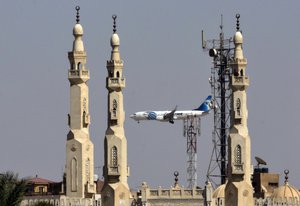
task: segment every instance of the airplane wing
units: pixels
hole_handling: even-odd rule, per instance
[[[165,119],[163,120],[167,120],[172,124],[174,124],[174,114],[177,109],[177,106],[170,112],[165,113],[163,117]]]

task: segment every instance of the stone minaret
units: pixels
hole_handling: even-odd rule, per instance
[[[253,206],[253,189],[251,185],[251,174],[252,174],[250,137],[248,133],[247,122],[248,117],[246,91],[249,85],[249,80],[245,72],[247,64],[247,60],[243,57],[243,47],[242,49],[243,38],[242,34],[239,30],[239,14],[236,15],[237,21],[237,30],[234,36],[234,42],[235,46],[234,53],[234,58],[231,63],[233,74],[231,78],[232,98],[232,124],[228,141],[228,182],[225,189],[225,206]]]
[[[114,21],[113,32],[110,43],[112,48],[111,57],[107,62],[108,77],[106,79],[106,85],[108,92],[108,125],[105,136],[104,145],[104,166],[103,168],[104,184],[102,191],[102,206],[115,206],[130,205],[129,203],[130,193],[127,178],[129,175],[129,169],[127,165],[127,143],[124,131],[124,127],[125,113],[123,107],[123,97],[122,90],[125,86],[125,79],[123,75],[123,62],[120,57],[119,48],[120,42],[118,34],[116,32],[116,15],[113,16]]]
[[[90,117],[89,112],[89,101],[87,80],[89,80],[89,71],[86,67],[86,54],[82,39],[83,33],[83,29],[79,22],[79,6],[76,7],[77,13],[77,22],[73,29],[73,34],[75,38],[72,51],[68,53],[68,56],[70,64],[70,68],[68,73],[68,77],[70,84],[70,112],[68,116],[68,123],[70,130],[67,136],[66,155],[66,194],[69,198],[74,200],[74,204],[83,198],[91,198],[95,192],[94,175],[94,146],[90,139],[89,132]]]

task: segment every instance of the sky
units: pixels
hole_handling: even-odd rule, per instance
[[[174,184],[174,171],[179,171],[179,184],[186,186],[187,169],[186,140],[182,135],[182,122],[178,121],[174,125],[152,121],[138,124],[128,117],[136,111],[149,110],[171,110],[177,105],[179,110],[196,108],[211,91],[208,80],[211,74],[212,60],[201,48],[201,30],[205,30],[206,39],[217,39],[220,31],[221,13],[223,17],[225,37],[230,38],[235,34],[235,13],[241,14],[240,25],[244,38],[244,54],[248,61],[246,73],[250,79],[250,86],[247,91],[248,97],[248,126],[252,144],[252,164],[257,165],[253,156],[259,156],[267,162],[270,172],[279,173],[283,185],[285,168],[290,170],[289,182],[300,189],[299,148],[300,144],[299,127],[300,108],[299,83],[300,70],[298,65],[300,46],[299,1],[264,0],[242,1],[203,1],[191,0],[187,1],[155,0],[150,1],[130,0],[126,1],[118,0],[113,1],[21,0],[8,1],[2,0],[0,8],[1,29],[0,36],[0,107],[1,111],[0,124],[0,172],[11,170],[23,177],[38,176],[56,181],[61,181],[65,163],[66,136],[68,132],[67,117],[69,110],[69,85],[67,74],[69,67],[67,52],[71,50],[73,40],[72,29],[75,23],[75,6],[80,5],[80,21],[84,29],[84,44],[88,56],[87,64],[91,77],[88,83],[90,95],[89,105],[91,118],[90,135],[94,144],[96,173],[102,177],[104,135],[107,125],[107,91],[105,87],[105,79],[107,75],[106,62],[110,57],[110,37],[112,33],[112,15],[117,14],[117,29],[121,42],[120,51],[124,64],[124,74],[126,78],[126,87],[124,91],[124,105],[126,113],[125,130],[128,146],[128,165],[130,169],[129,186],[136,191],[145,180],[153,189],[159,186],[167,188]],[[212,149],[213,114],[202,119],[201,135],[198,139],[197,184],[203,188]]]

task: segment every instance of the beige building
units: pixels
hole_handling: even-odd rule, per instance
[[[269,197],[273,194],[275,189],[279,187],[279,174],[271,173],[270,173],[266,170],[269,168],[255,168],[254,171],[252,179],[252,183],[254,190],[254,197],[257,198],[261,198],[263,199]]]
[[[116,32],[116,20],[117,16],[113,15],[114,27],[110,42],[112,47],[111,58],[107,62],[108,77],[106,79],[106,87],[108,91],[108,101],[107,122],[108,126],[106,132],[104,142],[104,166],[103,168],[104,184],[102,191],[102,206],[126,206],[131,204],[129,200],[131,196],[129,187],[127,182],[127,178],[129,175],[129,168],[127,164],[127,141],[125,135],[124,127],[125,115],[123,103],[123,95],[122,91],[125,86],[125,78],[123,74],[123,62],[120,56],[119,50],[120,42],[119,36]]]
[[[249,79],[246,73],[247,60],[243,57],[243,36],[239,28],[239,16],[237,16],[237,30],[234,36],[234,58],[230,63],[233,73],[231,78],[232,98],[232,111],[231,115],[232,125],[228,142],[228,181],[213,191],[211,184],[207,182],[204,189],[200,188],[187,189],[178,185],[178,174],[176,174],[175,183],[173,187],[166,189],[160,188],[154,189],[144,182],[139,192],[131,194],[127,179],[129,175],[129,168],[127,164],[127,142],[124,129],[125,115],[122,92],[125,87],[125,78],[123,72],[123,62],[119,53],[120,40],[116,28],[116,16],[113,16],[114,22],[114,27],[110,42],[112,47],[111,56],[107,63],[108,75],[106,79],[106,87],[108,91],[107,126],[104,141],[104,164],[103,169],[104,183],[97,188],[94,179],[94,147],[89,134],[90,117],[89,110],[89,95],[87,82],[91,76],[86,66],[87,58],[82,38],[84,30],[79,22],[79,7],[76,7],[77,13],[77,22],[73,29],[74,40],[72,50],[68,54],[70,65],[68,76],[70,84],[70,112],[68,116],[68,123],[70,130],[67,136],[66,151],[66,191],[63,184],[59,194],[50,193],[50,182],[35,179],[31,186],[32,194],[25,197],[21,206],[29,206],[40,201],[46,201],[52,203],[56,206],[128,206],[132,205],[151,206],[228,206],[251,206],[300,205],[300,193],[298,189],[290,185],[288,181],[288,170],[285,171],[285,184],[278,188],[279,175],[266,172],[253,172],[251,161],[251,140],[248,132],[247,121],[248,115],[246,90],[249,85]],[[95,191],[101,187],[101,195]]]
[[[90,77],[89,71],[86,65],[86,53],[82,39],[83,33],[83,29],[79,21],[79,7],[76,7],[77,11],[77,22],[73,29],[73,34],[75,38],[73,42],[73,47],[72,51],[68,53],[68,56],[70,64],[70,68],[68,73],[68,77],[70,84],[70,112],[68,116],[68,123],[70,130],[67,136],[66,155],[66,195],[69,199],[69,205],[76,205],[80,204],[85,205],[91,205],[91,201],[96,191],[94,180],[94,146],[90,139],[89,130],[90,119],[89,108],[89,104],[88,87],[87,82]]]
[[[168,189],[164,189],[160,187],[157,189],[153,189],[145,182],[142,184],[141,189],[138,193],[133,205],[152,206],[163,206],[167,205],[178,206],[204,206],[204,197],[205,193],[204,189],[194,187],[193,189],[188,189],[183,187],[179,185],[178,180],[178,172],[175,172],[175,182],[172,187]]]
[[[242,46],[243,42],[243,38],[242,34],[239,30],[239,15],[237,15],[237,30],[233,39],[235,47],[233,60],[230,64],[233,74],[231,78],[232,100],[231,116],[232,124],[228,141],[228,166],[227,170],[228,176],[228,181],[225,188],[225,205],[238,206],[253,205],[253,191],[251,183],[252,166],[251,163],[251,145],[247,124],[248,113],[247,108],[247,101],[246,90],[249,85],[249,80],[246,73],[247,60],[244,58]]]

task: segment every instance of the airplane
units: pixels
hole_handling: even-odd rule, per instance
[[[139,123],[142,120],[155,120],[164,122],[168,122],[172,124],[174,124],[174,120],[183,120],[188,118],[189,117],[195,117],[204,116],[208,114],[209,112],[213,107],[213,102],[212,97],[210,94],[205,100],[198,108],[191,110],[177,111],[177,106],[171,111],[145,111],[137,112],[132,115],[129,117],[135,120]]]

